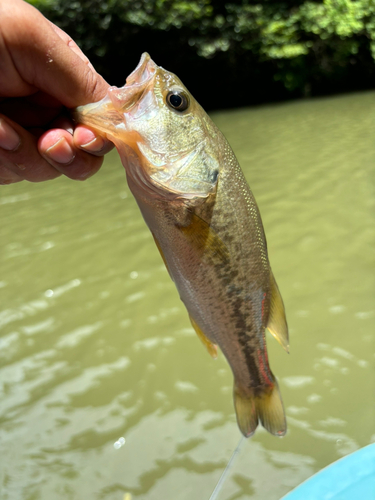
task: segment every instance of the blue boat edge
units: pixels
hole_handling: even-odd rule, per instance
[[[363,500],[375,500],[375,443],[373,443],[337,460],[312,476],[281,498],[280,500],[352,500],[356,498]]]

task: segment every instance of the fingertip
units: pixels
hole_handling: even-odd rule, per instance
[[[73,135],[74,141],[75,146],[91,154],[95,155],[102,156],[114,148],[113,144],[105,138],[99,135],[92,130],[84,126],[78,125],[75,130]]]
[[[37,138],[11,119],[6,118],[7,123],[11,126],[18,136],[20,141],[18,147],[12,149],[0,148],[0,172],[1,184],[7,184],[17,182],[21,180],[26,180],[32,182],[39,182],[56,178],[61,174],[42,157],[37,147]]]
[[[74,180],[86,180],[97,172],[100,168],[103,162],[103,157],[89,154],[77,148],[74,143],[73,138],[67,131],[54,129],[47,132],[39,139],[38,146],[40,153],[53,167],[66,176]]]
[[[73,162],[75,155],[72,138],[68,132],[64,130],[54,129],[47,132],[40,137],[38,143],[38,148],[41,154],[54,166],[56,164],[67,165]]]
[[[82,126],[78,126],[74,132],[74,142],[77,147],[81,148],[85,151],[91,153],[100,153],[104,146],[104,139],[96,134],[92,130]]]

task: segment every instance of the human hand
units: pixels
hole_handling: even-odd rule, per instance
[[[113,145],[84,126],[75,126],[69,117],[67,109],[99,100],[107,93],[108,84],[95,71],[86,57],[68,35],[50,22],[38,11],[30,5],[21,0],[0,0],[0,184],[8,184],[25,180],[38,182],[55,178],[63,174],[72,179],[84,180],[98,171],[103,161],[103,155],[112,149]]]

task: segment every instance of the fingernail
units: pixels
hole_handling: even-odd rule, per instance
[[[105,144],[103,139],[100,137],[94,137],[91,141],[85,144],[81,145],[81,148],[87,151],[88,152],[99,152],[103,149]]]
[[[67,141],[63,136],[52,146],[46,150],[46,154],[50,157],[50,159],[58,163],[64,164],[68,164],[72,162],[75,157],[73,150]]]
[[[19,146],[21,141],[19,136],[9,124],[4,120],[0,118],[0,147],[8,151],[15,151]]]

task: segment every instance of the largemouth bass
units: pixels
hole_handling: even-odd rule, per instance
[[[269,367],[265,336],[266,327],[288,352],[288,332],[283,302],[269,264],[266,240],[258,207],[232,150],[223,135],[177,77],[154,63],[146,52],[136,69],[129,75],[123,88],[111,87],[102,101],[77,108],[74,113],[75,120],[94,129],[114,143],[117,148],[126,171],[128,183],[190,317],[193,327],[211,355],[217,357],[217,344],[226,357],[234,376],[234,405],[240,430],[247,437],[253,434],[259,422],[272,434],[282,436],[286,431],[286,420],[277,382]]]

